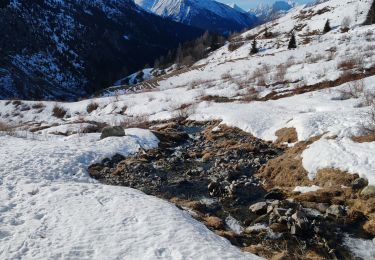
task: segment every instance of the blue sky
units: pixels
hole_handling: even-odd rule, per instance
[[[277,0],[217,0],[217,1],[229,4],[234,3],[235,3],[239,6],[245,10],[255,7],[260,3],[272,3],[276,1]],[[294,2],[303,3],[309,2],[312,0],[297,0]]]

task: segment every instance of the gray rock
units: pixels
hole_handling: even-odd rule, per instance
[[[337,218],[343,217],[346,216],[346,210],[344,206],[340,205],[331,205],[326,211],[326,215],[331,215],[336,217]]]
[[[101,138],[102,139],[109,137],[121,137],[125,136],[125,130],[121,127],[118,126],[110,127],[111,126],[103,128],[100,139]]]
[[[352,183],[352,188],[356,190],[359,190],[365,188],[368,184],[368,180],[364,178],[359,178],[355,180]]]
[[[375,238],[372,240],[375,245]]]
[[[256,214],[261,215],[265,213],[266,213],[267,209],[267,203],[265,202],[259,202],[254,204],[249,207],[250,211]]]
[[[361,195],[365,197],[374,197],[375,195],[375,186],[371,185],[368,186],[361,191]]]

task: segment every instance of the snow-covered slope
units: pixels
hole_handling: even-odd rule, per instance
[[[198,27],[207,30],[223,33],[227,33],[231,31],[236,31],[253,26],[258,21],[254,15],[243,12],[224,4],[211,0],[151,0],[147,1],[143,0],[134,0],[136,4],[145,9],[160,16],[169,18],[173,20]]]

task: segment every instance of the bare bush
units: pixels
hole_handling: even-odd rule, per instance
[[[250,88],[246,91],[248,92],[243,96],[241,100],[245,102],[251,102],[255,101],[259,99],[259,95],[258,91],[254,88]]]
[[[34,109],[44,109],[45,107],[44,103],[40,102],[33,104],[32,107]]]
[[[178,119],[182,120],[186,119],[195,112],[195,106],[192,104],[182,104],[177,110],[177,115],[176,115]]]
[[[0,121],[0,133],[4,133],[4,134],[13,136],[15,132],[15,127],[13,127],[10,125],[6,123]]]
[[[91,102],[90,105],[89,103],[86,109],[88,113],[91,113],[96,110],[99,106],[99,104],[95,102]]]
[[[284,64],[280,64],[276,67],[276,71],[275,78],[274,78],[276,82],[283,82],[285,81],[285,77],[287,72],[287,68]]]
[[[53,108],[52,111],[52,115],[57,118],[64,118],[67,112],[64,108],[56,104]]]
[[[344,99],[349,99],[353,98],[357,99],[361,97],[364,93],[364,84],[363,80],[358,80],[360,81],[356,81],[348,83],[348,87],[344,88],[339,90],[341,98],[341,99],[346,100]]]
[[[346,59],[339,62],[337,66],[338,69],[346,70],[350,70],[355,68],[359,64],[359,60],[357,58],[353,57],[350,57]]]
[[[352,22],[351,18],[349,16],[345,16],[342,21],[341,26],[341,30],[342,32],[346,32],[349,31],[350,27],[350,26]]]
[[[127,117],[120,122],[120,126],[124,128],[137,128],[148,129],[149,127],[149,116],[147,115],[136,115],[138,116],[128,117]]]
[[[231,52],[232,52],[238,49],[245,44],[243,43],[245,42],[230,42],[228,46],[228,50]]]

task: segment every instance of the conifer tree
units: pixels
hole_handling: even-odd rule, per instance
[[[288,49],[293,49],[297,48],[296,38],[294,33],[292,33],[291,38],[289,42]]]
[[[249,53],[254,54],[255,54],[259,52],[259,50],[257,46],[256,38],[254,37],[252,44],[251,52]]]
[[[327,32],[331,31],[330,21],[328,19],[325,24],[323,32],[325,33],[329,33]]]

